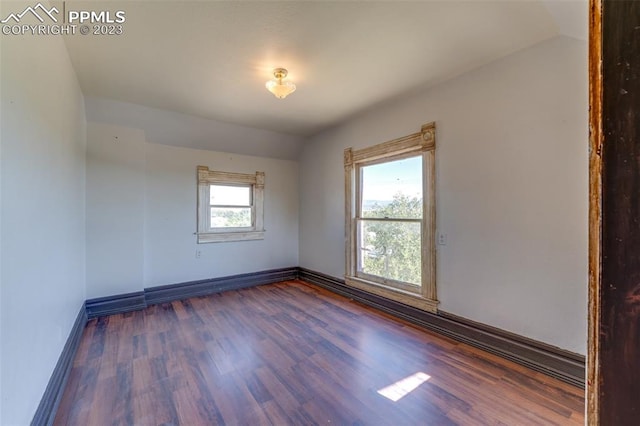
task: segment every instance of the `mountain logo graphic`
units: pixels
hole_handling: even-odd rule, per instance
[[[0,21],[3,24],[7,23],[11,20],[15,20],[15,23],[19,23],[22,18],[29,13],[36,17],[41,23],[45,22],[42,16],[48,16],[53,22],[57,23],[57,19],[52,13],[58,14],[59,12],[57,8],[53,7],[49,10],[40,3],[39,3],[33,7],[29,6],[22,12],[18,14],[12,13],[5,18],[4,20]]]

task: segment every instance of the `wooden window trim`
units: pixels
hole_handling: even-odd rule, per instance
[[[436,271],[435,222],[435,151],[436,143],[435,122],[422,125],[421,131],[413,134],[358,150],[347,148],[344,152],[345,190],[345,280],[347,285],[431,312],[437,312]],[[420,294],[371,281],[357,271],[357,218],[359,214],[357,203],[361,189],[356,172],[360,166],[384,162],[421,154],[423,163],[423,216],[422,239],[422,282]]]
[[[209,170],[207,166],[197,166],[198,193],[197,218],[197,240],[199,244],[204,243],[255,240],[264,239],[264,186],[265,176],[264,172],[258,172],[251,174],[235,173]],[[217,184],[247,186],[251,186],[251,206],[252,226],[235,228],[210,228],[209,220],[210,214],[209,189],[211,184]]]

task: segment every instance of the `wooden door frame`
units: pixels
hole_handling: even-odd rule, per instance
[[[633,0],[590,0],[589,71],[590,111],[589,198],[589,323],[587,365],[586,424],[591,425],[640,425],[640,323],[640,2]]]
[[[596,425],[599,411],[599,379],[599,342],[600,304],[599,291],[601,280],[600,268],[601,232],[602,168],[602,22],[602,0],[590,0],[589,11],[589,128],[589,231],[588,244],[589,256],[588,260],[589,268],[588,293],[588,340],[586,398],[586,423],[590,425]]]

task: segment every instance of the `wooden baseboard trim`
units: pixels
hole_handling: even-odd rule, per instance
[[[285,268],[263,271],[209,279],[145,288],[144,291],[86,300],[87,315],[89,319],[143,309],[154,304],[164,303],[226,291],[295,279],[298,274],[298,267]]]
[[[482,324],[441,311],[437,315],[345,285],[343,280],[304,268],[298,268],[298,278],[380,310],[425,328],[510,360],[578,387],[585,388],[585,360],[584,356],[567,351],[493,327]]]
[[[73,362],[86,324],[88,320],[85,305],[83,304],[76,318],[61,354],[51,376],[38,407],[31,422],[31,426],[52,425],[70,374],[73,366]]]
[[[176,284],[148,288],[144,290],[144,295],[147,305],[163,303],[232,290],[273,283],[294,279],[298,276],[298,267],[291,267],[244,274],[188,282]]]
[[[85,302],[88,320],[98,317],[111,315],[143,309],[148,306],[147,305],[144,292],[135,292],[133,293],[123,294],[99,298],[90,299]]]

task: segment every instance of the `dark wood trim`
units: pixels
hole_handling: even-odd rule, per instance
[[[636,0],[603,0],[598,2],[601,7],[601,76],[593,69],[590,77],[593,85],[601,84],[601,97],[591,99],[591,109],[600,113],[600,117],[591,116],[592,131],[598,125],[602,126],[599,138],[601,155],[595,159],[590,172],[592,179],[600,178],[601,202],[599,211],[596,205],[591,204],[593,227],[591,254],[599,265],[591,282],[593,288],[590,294],[591,322],[593,340],[590,341],[590,373],[593,388],[589,389],[588,424],[617,425],[640,425],[639,393],[640,389],[640,370],[638,362],[640,358],[640,226],[640,73],[640,3]],[[597,48],[597,34],[592,34],[592,50]],[[596,134],[592,134],[592,149],[597,146]]]
[[[70,373],[73,366],[73,362],[86,324],[88,319],[84,303],[76,318],[61,354],[51,376],[38,407],[31,422],[32,426],[52,425]]]
[[[295,267],[284,268],[243,274],[182,283],[148,288],[144,290],[144,295],[147,305],[163,303],[194,297],[255,286],[279,282],[297,278],[298,268]]]
[[[142,291],[87,300],[86,304],[88,319],[143,309],[154,304],[164,303],[226,291],[296,279],[298,272],[298,267],[290,267],[271,270],[228,276],[146,288]]]
[[[147,305],[144,292],[135,292],[133,293],[123,294],[99,298],[90,299],[85,302],[88,319],[132,311],[137,310],[144,309]]]
[[[505,331],[443,312],[433,314],[416,308],[347,286],[343,280],[303,268],[299,268],[299,279],[319,286],[423,327],[505,358],[573,385],[584,388],[585,382],[585,360],[583,356]]]
[[[439,315],[452,320],[480,330],[486,333],[490,333],[518,343],[525,346],[529,346],[541,351],[553,353],[560,357],[575,361],[581,364],[581,368],[585,369],[585,356],[577,353],[562,349],[552,345],[514,333],[495,327],[478,322],[443,311],[439,311]]]

